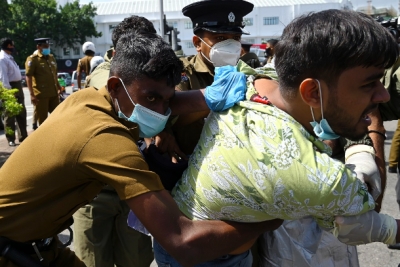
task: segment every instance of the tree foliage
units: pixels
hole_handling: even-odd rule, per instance
[[[96,31],[95,24],[93,19],[96,14],[96,7],[91,3],[84,5],[80,5],[78,0],[68,3],[64,7],[58,6],[55,0],[12,0],[10,5],[6,0],[0,0],[0,8],[2,11],[2,15],[0,19],[0,33],[14,40],[16,48],[18,52],[14,57],[21,67],[23,65],[27,56],[31,55],[36,48],[34,41],[35,38],[50,37],[54,45],[65,47],[73,47],[76,43],[81,44],[85,41],[87,37],[100,37],[102,33]],[[4,16],[5,12],[9,16]]]
[[[14,116],[19,114],[22,111],[23,107],[17,100],[15,96],[15,95],[18,91],[18,89],[6,89],[0,81],[0,116],[5,112],[10,116]],[[10,135],[14,134],[13,130],[11,128],[7,127],[5,129],[7,134],[11,134]]]

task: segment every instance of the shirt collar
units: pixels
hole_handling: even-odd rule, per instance
[[[212,76],[214,76],[214,71],[211,71],[204,61],[202,59],[200,54],[196,54],[196,56],[195,56],[190,60],[194,67],[195,72],[200,72],[207,73],[207,72]]]

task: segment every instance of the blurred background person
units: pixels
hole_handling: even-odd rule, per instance
[[[264,63],[263,61],[262,65],[265,66],[268,64],[272,64],[271,68],[272,67],[275,67],[273,66],[274,64],[273,60],[274,58],[274,48],[278,42],[278,40],[276,39],[269,39],[267,42],[265,52],[264,51],[265,58]]]
[[[35,40],[38,49],[31,55],[27,57],[25,64],[27,85],[31,96],[31,101],[34,106],[34,123],[36,119],[39,125],[43,123],[47,118],[49,113],[51,113],[59,104],[59,93],[61,89],[57,76],[57,64],[55,58],[50,52],[50,38],[39,38]]]
[[[82,47],[83,52],[85,56],[79,60],[77,68],[77,78],[78,90],[82,89],[82,83],[81,85],[82,78],[85,78],[90,72],[90,62],[91,60],[94,56],[96,51],[95,46],[92,42],[85,42]],[[81,76],[83,71],[85,73],[85,77]]]
[[[0,80],[5,88],[10,89],[18,89],[18,91],[15,95],[18,103],[22,105],[23,109],[17,116],[11,116],[5,112],[4,122],[5,126],[10,128],[13,132],[12,134],[6,131],[6,136],[9,146],[16,146],[15,142],[16,136],[15,137],[16,123],[18,124],[17,129],[20,143],[28,136],[26,127],[27,123],[26,114],[26,110],[24,102],[24,95],[21,80],[21,73],[19,67],[15,61],[12,55],[15,49],[13,40],[8,38],[2,38],[0,41],[1,50],[0,53]]]
[[[252,52],[250,52],[250,47],[253,45],[244,41],[241,41],[241,47],[242,47],[241,51],[241,55],[240,59],[253,68],[257,68],[261,66],[261,64],[256,54]]]

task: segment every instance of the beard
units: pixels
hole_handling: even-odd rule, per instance
[[[326,119],[329,123],[332,129],[336,134],[351,140],[352,141],[356,141],[360,140],[364,138],[368,131],[368,126],[363,127],[361,121],[361,117],[357,117],[353,116],[341,108],[337,105],[338,101],[336,98],[332,99],[330,106],[331,107],[329,111],[325,111],[324,114]],[[364,116],[369,113],[375,108],[377,107],[377,104],[374,104],[365,109],[365,111],[360,116]]]

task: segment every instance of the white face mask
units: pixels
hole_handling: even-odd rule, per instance
[[[226,66],[228,65],[232,66],[236,66],[237,63],[240,57],[241,51],[241,43],[233,39],[229,39],[219,42],[212,46],[208,45],[202,38],[198,37],[201,41],[211,49],[209,53],[209,59],[201,52],[202,55],[211,63],[216,67]]]

